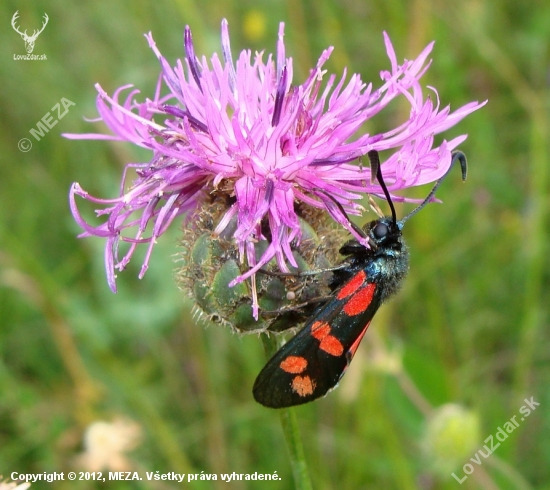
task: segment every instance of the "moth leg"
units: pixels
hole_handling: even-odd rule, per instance
[[[318,296],[320,297],[313,298],[300,304],[284,306],[276,310],[262,310],[261,314],[268,316],[275,316],[283,314],[287,312],[296,311],[302,310],[302,309],[317,303],[322,303],[326,302],[332,298],[332,296]]]
[[[338,271],[346,268],[350,266],[349,262],[344,262],[335,266],[321,269],[317,269],[299,272],[294,273],[292,272],[287,273],[281,272],[270,271],[263,269],[259,269],[258,273],[259,272],[269,276],[284,277],[301,277],[312,276],[324,273]]]

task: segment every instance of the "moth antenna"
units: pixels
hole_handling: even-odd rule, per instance
[[[386,186],[382,175],[379,154],[377,150],[372,150],[367,153],[371,166],[371,179],[372,175],[376,175],[376,178],[378,181],[390,206],[392,217],[394,224],[397,225],[397,220],[395,208],[392,201],[391,196]]]
[[[467,176],[467,160],[465,155],[462,151],[456,150],[451,153],[452,157],[451,165],[445,174],[439,179],[438,179],[430,192],[424,200],[424,201],[408,214],[400,221],[402,224],[424,207],[434,197],[435,193],[442,182],[446,177],[449,173],[452,168],[454,163],[458,161],[460,163],[462,176],[462,180],[465,181]]]

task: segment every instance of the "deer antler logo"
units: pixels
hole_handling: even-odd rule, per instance
[[[35,42],[40,33],[43,31],[49,20],[48,15],[44,12],[44,19],[41,30],[35,30],[31,36],[27,35],[27,31],[21,32],[18,28],[16,24],[17,19],[19,15],[17,10],[11,19],[11,24],[14,30],[20,34],[23,39],[25,43],[25,47],[28,54],[32,53],[34,49]]]

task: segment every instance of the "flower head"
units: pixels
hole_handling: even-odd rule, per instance
[[[98,84],[97,107],[101,118],[113,133],[109,136],[93,134],[65,136],[128,141],[153,151],[153,158],[149,163],[127,165],[139,176],[127,191],[123,187],[117,198],[107,200],[92,197],[75,182],[70,190],[70,204],[73,215],[84,231],[81,236],[98,236],[107,239],[105,259],[109,286],[115,291],[115,269],[124,270],[138,244],[149,244],[140,277],[145,273],[155,241],[179,215],[198,209],[211,194],[221,193],[229,198],[227,207],[215,226],[214,233],[218,235],[228,231],[247,270],[231,282],[231,287],[250,277],[272,259],[283,273],[297,266],[292,246],[300,242],[303,232],[296,209],[299,203],[322,209],[364,243],[334,201],[339,202],[347,213],[360,214],[362,207],[355,202],[366,193],[384,198],[380,185],[371,182],[370,170],[353,162],[372,150],[394,150],[382,165],[382,171],[390,192],[434,181],[446,174],[451,161],[451,151],[467,138],[464,134],[434,147],[434,135],[449,128],[485,103],[472,102],[451,113],[449,106],[440,109],[437,92],[431,88],[435,101],[423,94],[419,80],[431,64],[428,58],[434,43],[429,44],[416,59],[398,63],[389,35],[383,34],[391,69],[381,72],[379,87],[364,83],[359,75],[328,76],[323,68],[333,49],[325,49],[305,82],[300,84],[293,80],[293,59],[286,56],[281,22],[275,56],[242,51],[235,63],[231,53],[228,26],[224,19],[221,30],[222,60],[215,54],[209,60],[196,57],[190,28],[186,27],[184,37],[185,58],[172,67],[158,50],[151,34],[145,35],[161,66],[161,74],[154,98],[137,103],[138,90],[130,90],[131,85],[119,88],[111,98]],[[396,97],[405,97],[411,106],[409,119],[398,127],[379,134],[357,134],[363,124],[382,110]],[[108,217],[99,227],[88,224],[81,216],[75,201],[76,195],[105,207],[96,213]],[[118,246],[120,239],[131,244],[125,255],[119,259]],[[162,81],[168,89],[166,96],[161,91]],[[257,314],[257,301],[253,293],[253,306]],[[133,228],[133,236],[125,235]]]
[[[460,405],[449,403],[436,408],[426,422],[425,430],[423,438],[423,448],[426,458],[434,472],[442,476],[447,477],[474,452],[480,440],[480,424],[478,414]]]
[[[4,481],[2,477],[2,475],[0,475],[0,490],[27,490],[31,485],[31,484],[27,482],[18,484],[19,483],[14,482]],[[26,475],[21,475],[24,476]]]
[[[141,440],[141,427],[136,423],[128,419],[122,418],[117,418],[112,422],[96,421],[87,427],[84,437],[84,441],[85,451],[77,457],[76,463],[78,467],[91,471],[99,471],[107,469],[114,471],[129,471],[132,467],[132,462],[126,457],[125,453],[135,448]]]

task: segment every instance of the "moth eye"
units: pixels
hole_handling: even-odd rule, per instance
[[[376,239],[381,239],[385,237],[389,232],[389,229],[387,225],[383,223],[378,223],[373,229],[372,231],[373,235]]]

